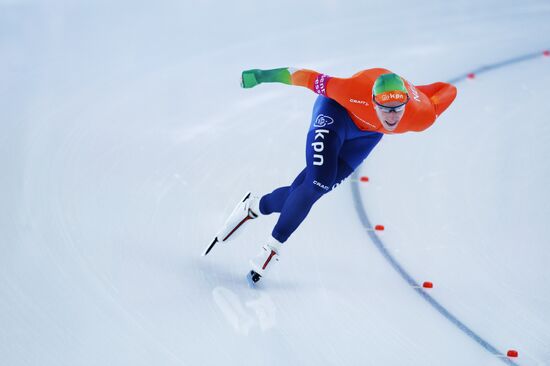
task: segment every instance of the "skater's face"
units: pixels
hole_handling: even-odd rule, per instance
[[[375,110],[379,119],[386,130],[391,131],[395,130],[404,114],[406,105],[402,103],[397,101],[393,101],[388,103],[383,106],[380,106],[375,103]],[[392,110],[391,107],[399,107]],[[383,108],[385,107],[390,107],[390,108]]]

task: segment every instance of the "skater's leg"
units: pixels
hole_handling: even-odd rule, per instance
[[[338,156],[342,143],[342,139],[333,131],[326,129],[322,129],[322,133],[317,129],[309,132],[307,142],[307,151],[306,155],[307,165],[303,182],[290,190],[287,198],[282,208],[280,217],[272,233],[273,238],[281,243],[285,242],[307,216],[312,206],[320,197],[331,189],[337,178],[339,161]],[[322,141],[322,145],[317,144]]]
[[[283,206],[291,190],[303,182],[305,175],[306,169],[305,169],[296,177],[291,186],[286,186],[275,189],[274,191],[263,196],[260,201],[260,210],[263,215],[268,215],[272,213],[277,213],[281,212]]]
[[[344,142],[340,152],[340,157],[345,164],[338,163],[339,168],[335,182],[337,184],[341,183],[346,177],[353,172],[369,154],[382,138],[383,134],[375,132],[370,133],[364,132],[361,137],[356,138]],[[304,180],[306,172],[305,168],[295,179],[291,185],[278,188],[262,197],[259,205],[262,215],[268,215],[274,213],[280,213],[291,191],[298,187]],[[346,167],[352,169],[349,172]]]
[[[272,235],[279,243],[284,243],[303,221],[306,217],[314,203],[326,192],[319,188],[313,187],[307,184],[302,184],[293,191],[289,196],[281,212],[281,214],[277,223],[273,230]]]
[[[374,132],[369,132],[363,131],[360,136],[346,141],[342,147],[340,154],[340,158],[344,161],[354,170],[364,161],[381,139],[383,135],[382,133]]]
[[[319,160],[323,158],[323,154],[319,154],[313,150],[321,150],[324,143],[324,135],[331,131],[331,134],[340,136],[341,141],[345,139],[345,132],[347,123],[352,123],[345,109],[334,101],[321,96],[316,99],[313,109],[313,114],[310,129],[310,133],[313,131],[320,131],[314,137],[313,141],[308,138],[308,149],[306,149],[306,159],[312,159],[314,155],[318,155],[315,157],[317,165],[324,163]],[[276,212],[281,212],[284,205],[291,192],[303,183],[306,173],[306,168],[297,176],[291,186],[280,187],[268,194],[264,195],[261,199],[259,207],[262,214],[267,215]],[[313,142],[314,146],[310,146]]]
[[[346,110],[333,100],[319,96],[316,101],[313,110],[312,119],[306,142],[306,169],[303,181],[288,190],[288,195],[281,209],[281,214],[272,234],[273,238],[282,243],[292,234],[305,218],[313,205],[320,197],[331,189],[337,177],[338,172],[339,152],[346,138],[347,125],[351,120]]]

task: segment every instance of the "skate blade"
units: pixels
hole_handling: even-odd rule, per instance
[[[202,256],[206,256],[213,248],[216,244],[217,243],[219,242],[218,237],[215,237],[213,240],[205,250],[202,255]]]
[[[225,242],[236,238],[241,233],[237,230],[247,221],[256,218],[257,214],[254,213],[249,209],[246,217],[245,217],[233,227],[229,229],[227,227],[227,222],[223,228],[219,231],[218,236],[221,242]],[[251,191],[248,191],[236,206],[230,215],[230,218],[239,212],[239,209],[242,203],[249,199],[251,195]]]
[[[241,231],[237,231],[245,222],[251,219],[253,219],[253,217],[249,215],[250,216],[247,216],[230,231],[221,241],[224,242],[229,240],[234,239],[239,236]]]

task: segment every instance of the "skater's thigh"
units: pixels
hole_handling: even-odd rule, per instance
[[[330,190],[336,178],[338,170],[338,156],[346,135],[346,127],[349,117],[346,110],[336,102],[323,96],[319,96],[316,101],[313,110],[312,119],[306,142],[306,174],[303,184],[312,185],[323,192]]]
[[[383,134],[376,132],[366,132],[363,136],[355,138],[354,139],[345,141],[341,148],[339,157],[345,162],[354,170],[363,162],[382,138]]]
[[[340,137],[328,130],[323,131],[313,130],[308,133],[306,153],[306,172],[303,184],[312,185],[317,189],[321,189],[326,192],[332,187],[336,178],[338,171],[338,166],[339,154],[342,144]]]
[[[306,176],[307,168],[304,168],[297,176],[292,183],[290,187],[290,189],[291,191],[304,182],[305,176]]]
[[[353,173],[354,169],[349,166],[344,160],[340,159],[338,161],[338,165],[336,177],[332,186],[331,185],[331,190],[334,189]]]

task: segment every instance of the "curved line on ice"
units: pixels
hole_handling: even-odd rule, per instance
[[[365,228],[367,233],[378,250],[400,276],[423,298],[444,317],[452,323],[464,333],[489,352],[496,356],[503,362],[512,366],[517,366],[519,365],[509,358],[467,326],[424,290],[392,255],[373,229],[362,201],[358,180],[357,172],[354,172],[351,181],[352,193],[356,210],[360,220]],[[547,51],[545,53],[539,52],[528,54],[481,67],[467,73],[454,78],[447,82],[455,84],[463,81],[470,77],[497,69],[543,56],[548,56]]]

